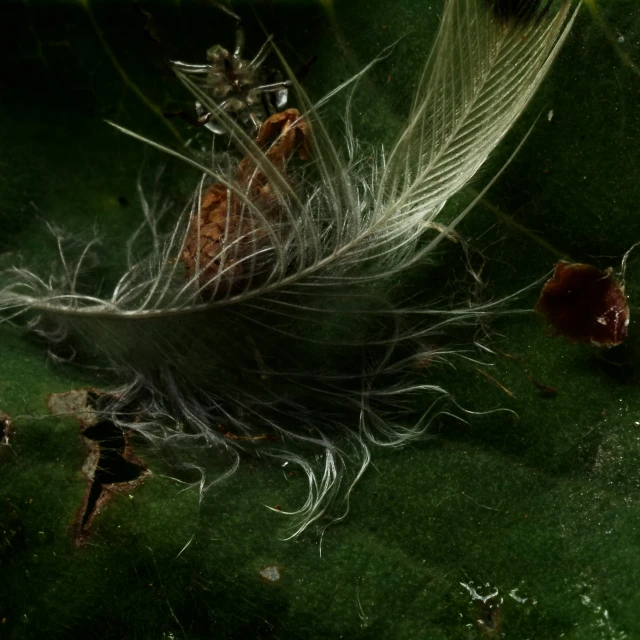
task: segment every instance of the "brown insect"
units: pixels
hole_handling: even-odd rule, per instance
[[[255,141],[264,152],[260,162],[248,155],[241,161],[237,170],[233,190],[220,183],[212,183],[203,194],[197,216],[191,221],[181,257],[188,279],[197,276],[202,295],[211,298],[244,290],[257,279],[254,259],[257,249],[269,239],[264,222],[280,223],[281,213],[278,198],[264,169],[266,161],[283,175],[287,161],[296,153],[301,160],[310,160],[310,126],[295,108],[271,115],[262,125]]]
[[[599,346],[613,347],[624,342],[627,336],[629,320],[629,308],[623,285],[613,274],[611,269],[602,271],[591,265],[577,263],[557,262],[552,279],[548,280],[535,307],[536,311],[545,316],[554,333],[563,336],[570,342],[581,342]]]

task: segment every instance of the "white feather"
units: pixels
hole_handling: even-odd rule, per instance
[[[409,268],[428,257],[470,208],[443,226],[439,217],[448,199],[469,182],[526,107],[567,36],[577,10],[572,0],[564,0],[557,11],[523,20],[498,18],[489,0],[448,0],[437,40],[422,75],[408,121],[389,155],[361,153],[348,122],[345,140],[335,141],[326,129],[319,111],[336,92],[356,83],[365,70],[313,105],[290,73],[304,121],[311,126],[312,162],[288,164],[280,172],[257,143],[186,73],[176,70],[181,80],[231,137],[236,153],[214,153],[207,163],[191,152],[177,152],[148,140],[144,141],[190,163],[203,175],[171,232],[161,237],[156,217],[167,215],[167,207],[157,197],[154,208],[140,192],[145,220],[126,248],[128,267],[107,297],[80,294],[77,284],[90,246],[71,265],[59,232],[60,270],[45,279],[24,268],[7,271],[0,293],[0,308],[8,319],[27,313],[32,324],[58,342],[70,334],[86,348],[106,357],[124,381],[105,410],[124,428],[134,428],[163,450],[177,451],[183,467],[201,471],[200,493],[208,486],[203,478],[216,465],[207,458],[209,450],[233,452],[233,470],[239,449],[300,465],[308,481],[308,500],[293,512],[297,517],[294,536],[329,513],[336,520],[347,514],[349,493],[371,460],[369,445],[398,446],[424,435],[441,410],[437,404],[449,394],[415,370],[421,359],[446,359],[449,350],[424,347],[425,338],[500,310],[499,303],[453,309],[410,306],[395,301],[392,290]],[[202,195],[210,183],[222,184],[238,205],[238,212],[228,207],[225,238],[212,277],[202,277],[211,264],[198,253],[195,272],[186,280],[180,258],[188,241],[188,228],[202,216]],[[270,216],[256,203],[255,186],[264,177],[277,204],[278,216]],[[247,157],[254,164],[249,178],[238,179],[238,159]],[[147,234],[147,254],[137,260],[135,246]],[[357,470],[344,478],[345,469],[354,464]],[[255,439],[265,434],[278,444]],[[342,512],[331,506],[342,500]]]

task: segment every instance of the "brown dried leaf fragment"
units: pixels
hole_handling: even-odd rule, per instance
[[[268,434],[263,434],[256,436],[240,436],[224,429],[221,425],[218,425],[218,429],[226,438],[231,440],[253,442],[264,441],[277,442],[278,440],[277,436]]]
[[[562,336],[570,342],[584,342],[599,346],[613,347],[620,344],[626,339],[629,321],[629,308],[623,285],[613,274],[611,268],[603,271],[587,264],[558,262],[553,276],[544,286],[540,297],[534,309],[545,316],[554,333]]]
[[[508,395],[513,398],[516,398],[515,394],[510,390],[499,382],[496,378],[493,377],[485,371],[477,367],[476,366],[476,370],[484,376],[491,381],[499,388]]]
[[[308,122],[302,118],[297,109],[291,108],[271,116],[263,123],[256,139],[257,144],[262,148],[267,148],[265,155],[278,170],[283,171],[286,163],[293,154],[297,151],[300,160],[310,160],[311,156],[310,141],[310,128]],[[238,171],[239,180],[246,180],[250,177],[249,172],[255,170],[260,171],[252,158],[246,156],[240,164]]]
[[[265,157],[275,170],[283,175],[287,161],[297,152],[299,159],[307,160],[311,158],[309,125],[296,109],[287,109],[268,118],[260,129],[255,142],[265,151],[261,162],[248,156],[241,161],[237,170],[234,191],[219,183],[212,183],[202,196],[198,216],[191,222],[181,257],[188,279],[197,276],[204,295],[209,298],[236,293],[249,287],[257,276],[252,257],[268,236],[264,221],[279,223],[281,215],[278,197],[265,170]]]
[[[558,394],[558,390],[552,386],[541,383],[537,381],[531,376],[529,372],[525,370],[525,374],[527,377],[530,383],[540,391],[541,391],[544,396],[554,396]]]

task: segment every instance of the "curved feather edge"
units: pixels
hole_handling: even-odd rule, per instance
[[[165,454],[180,460],[181,469],[198,475],[199,495],[237,468],[240,454],[250,452],[302,470],[308,497],[301,507],[287,512],[295,517],[292,537],[316,523],[320,528],[347,516],[350,492],[371,461],[371,446],[397,447],[428,434],[430,423],[457,408],[446,389],[428,381],[417,364],[472,357],[473,347],[433,346],[435,335],[503,312],[505,300],[454,308],[420,305],[393,294],[397,284],[413,266],[424,263],[467,211],[442,225],[439,221],[444,206],[476,173],[526,107],[565,40],[579,8],[572,0],[563,0],[556,12],[524,21],[498,19],[486,0],[448,0],[437,39],[420,81],[408,121],[390,153],[364,151],[352,134],[349,97],[345,137],[336,143],[323,122],[321,111],[337,91],[355,86],[368,67],[319,102],[310,101],[283,60],[297,96],[302,118],[311,128],[312,161],[307,164],[288,162],[283,171],[274,167],[263,149],[188,76],[177,71],[178,77],[229,133],[236,153],[214,151],[207,160],[188,150],[178,152],[127,132],[189,163],[202,174],[192,197],[168,233],[159,233],[159,218],[168,215],[168,203],[156,194],[149,202],[140,188],[144,220],[126,248],[128,266],[108,296],[86,295],[79,283],[92,248],[90,243],[71,261],[62,232],[52,229],[59,246],[60,269],[44,278],[23,267],[6,271],[0,292],[0,308],[6,321],[26,316],[29,326],[57,344],[72,337],[79,347],[107,359],[124,384],[110,394],[100,409],[124,429],[134,429]],[[215,275],[202,282],[209,263],[198,254],[196,272],[185,280],[181,261],[190,225],[201,218],[203,191],[215,181],[238,201],[240,215],[252,224],[227,235]],[[275,221],[255,203],[253,186],[258,177],[265,179],[281,213]],[[235,288],[219,286],[241,263],[247,275]],[[253,175],[246,181],[237,180],[238,159],[251,157]],[[232,455],[230,470],[209,480],[209,469],[219,467],[221,452]],[[138,244],[147,247],[138,259]]]

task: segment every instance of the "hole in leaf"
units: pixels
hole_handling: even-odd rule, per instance
[[[48,407],[54,415],[73,417],[79,422],[82,438],[88,451],[82,469],[87,481],[86,492],[72,527],[74,539],[77,545],[83,544],[90,535],[90,529],[96,516],[113,498],[116,494],[128,494],[144,480],[151,473],[140,458],[134,454],[130,443],[131,431],[124,431],[110,420],[105,419],[109,404],[113,397],[96,389],[78,389],[60,394],[51,394],[47,400]]]
[[[139,480],[146,469],[143,465],[131,460],[132,455],[125,435],[119,428],[109,421],[101,421],[85,430],[82,436],[98,444],[98,457],[91,484],[86,499],[86,503],[80,524],[80,529],[83,533],[100,506],[99,503],[104,496],[104,492],[115,489],[109,485],[125,484],[129,486]]]

